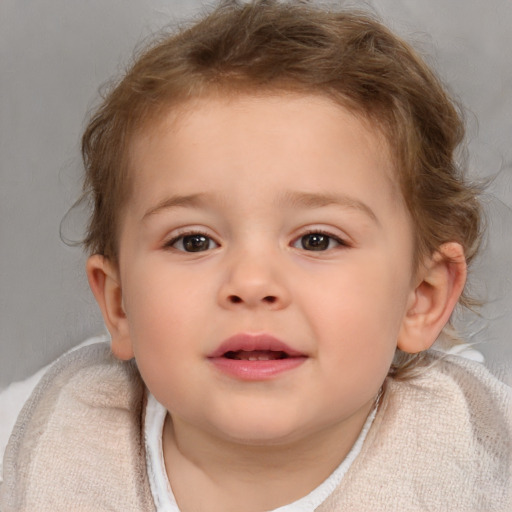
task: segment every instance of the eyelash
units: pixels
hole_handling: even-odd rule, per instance
[[[199,252],[205,252],[212,249],[211,244],[216,244],[214,248],[219,247],[220,244],[213,239],[210,235],[202,231],[198,231],[194,230],[181,233],[164,243],[164,249],[173,249],[182,252],[190,253]],[[349,247],[350,245],[343,239],[329,232],[319,229],[310,229],[293,240],[291,246],[309,252],[324,252],[334,248],[329,246],[333,240],[337,245],[336,247]],[[183,248],[178,248],[174,246],[180,241],[182,241],[188,237],[203,237],[208,240],[208,246],[205,250],[199,249],[196,251]],[[302,244],[302,248],[295,245],[302,242],[308,235],[319,235],[328,238],[328,246],[325,248],[312,249],[308,250]]]

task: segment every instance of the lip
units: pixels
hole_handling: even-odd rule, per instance
[[[304,363],[307,358],[306,354],[299,352],[273,336],[266,334],[258,334],[240,333],[227,339],[212,353],[207,357],[218,370],[223,373],[241,380],[258,381],[270,379],[284,372],[291,371]],[[254,352],[252,359],[244,358],[240,359],[227,357],[229,353],[235,354],[239,352]],[[269,352],[280,353],[280,358],[266,359],[264,354]]]

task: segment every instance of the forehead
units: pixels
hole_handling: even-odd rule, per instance
[[[397,182],[393,172],[389,145],[378,123],[364,115],[347,108],[324,95],[305,94],[290,92],[257,94],[246,93],[226,94],[216,93],[195,98],[162,108],[141,125],[135,132],[131,142],[129,154],[130,167],[135,173],[144,166],[144,161],[162,141],[166,137],[168,143],[173,137],[177,140],[182,138],[185,131],[190,135],[196,134],[195,144],[210,142],[223,124],[230,125],[237,123],[244,128],[236,139],[238,143],[246,141],[258,131],[268,133],[270,142],[273,132],[288,136],[277,141],[281,144],[296,141],[299,136],[308,139],[324,140],[324,146],[332,145],[333,149],[341,142],[336,138],[342,135],[347,136],[357,143],[357,150],[379,152],[383,170],[389,173],[392,183]],[[281,128],[288,124],[288,134]],[[250,124],[253,131],[246,130]],[[339,130],[333,131],[333,126],[337,126]]]
[[[337,174],[328,171],[338,168],[345,173],[361,174],[366,173],[366,186],[395,203],[402,203],[400,189],[385,136],[369,120],[350,111],[324,96],[283,93],[282,94],[215,96],[198,98],[169,108],[138,131],[131,144],[130,161],[132,188],[132,200],[137,200],[142,192],[158,195],[162,190],[151,185],[163,179],[171,187],[179,183],[185,193],[195,193],[199,182],[204,189],[234,194],[237,187],[252,182],[256,185],[266,182],[271,186],[276,185],[279,177],[284,175],[291,187],[294,182],[300,183],[303,192],[315,191],[326,192],[332,184],[321,179]]]

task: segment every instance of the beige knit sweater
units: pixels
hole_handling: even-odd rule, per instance
[[[330,498],[318,508],[317,512],[366,511],[451,511],[512,512],[512,392],[477,363],[433,353],[429,357],[432,364],[420,377],[405,383],[387,379],[383,397],[377,415],[360,454]],[[144,404],[144,386],[134,365],[116,361],[105,344],[96,344],[71,353],[60,359],[43,379],[22,411],[7,448],[4,460],[4,482],[0,490],[0,511],[5,512],[45,512],[154,511],[154,506],[147,477],[143,440],[141,433]]]

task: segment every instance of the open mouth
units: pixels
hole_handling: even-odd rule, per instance
[[[251,334],[241,333],[227,339],[212,353],[208,357],[212,364],[222,373],[240,380],[251,381],[261,381],[276,378],[280,375],[299,367],[308,359],[307,355],[296,350],[271,335],[263,334]]]
[[[239,350],[237,351],[229,351],[224,354],[223,357],[234,360],[257,361],[266,361],[279,360],[286,359],[290,357],[287,353],[283,351],[265,350],[253,350],[251,351]]]

